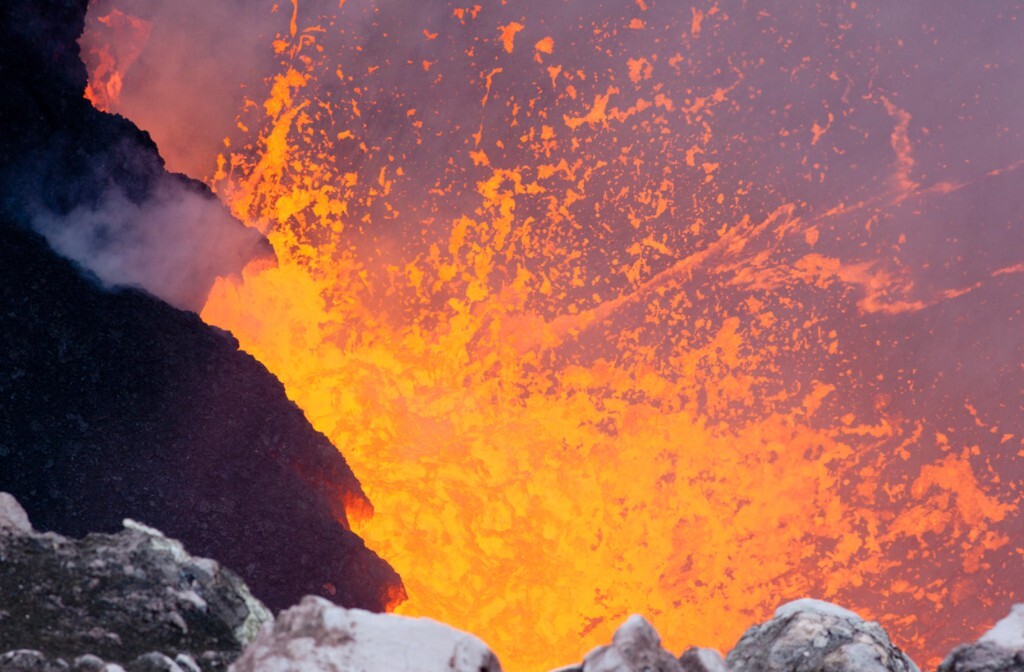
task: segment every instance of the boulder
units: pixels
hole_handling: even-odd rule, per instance
[[[5,492],[0,492],[0,532],[7,530],[11,533],[31,533],[33,530],[27,514],[13,495]]]
[[[726,662],[719,651],[713,649],[700,647],[691,647],[680,656],[679,661],[684,672],[727,672]]]
[[[939,672],[1024,672],[1024,603],[1013,606],[1009,615],[1000,621],[974,643],[957,647],[939,666]]]
[[[194,672],[198,669],[224,669],[272,616],[252,595],[239,577],[212,560],[190,556],[180,543],[145,525],[125,519],[123,531],[116,534],[91,534],[80,540],[34,531],[13,497],[0,493],[0,653],[0,670],[49,670],[58,668],[84,672],[110,671],[115,664],[133,672]]]
[[[885,631],[875,622],[865,621],[853,612],[826,602],[804,599],[785,604],[777,610],[772,620],[748,629],[725,659],[729,672],[918,672],[918,668],[900,649],[893,645]]]
[[[39,651],[27,649],[19,649],[0,654],[0,672],[69,672],[69,667],[64,660],[50,661],[45,654]]]
[[[358,609],[341,608],[321,598],[308,596],[298,605],[279,614],[275,622],[264,626],[256,640],[230,668],[230,672],[278,672],[282,670],[301,670],[305,672],[335,672],[343,670],[388,670],[392,672],[501,672],[500,664],[489,648],[476,637],[429,619],[373,613]]]
[[[599,647],[585,656],[582,672],[683,672],[683,667],[673,655],[661,647],[660,636],[648,621],[639,615],[632,615],[616,630],[611,645]]]

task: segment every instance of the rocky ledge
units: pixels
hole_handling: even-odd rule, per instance
[[[209,559],[191,557],[178,542],[149,527],[126,519],[123,531],[115,534],[91,534],[79,540],[34,530],[20,505],[8,493],[0,493],[0,653],[0,670],[67,670],[94,672],[115,665],[132,672],[192,672],[225,669],[272,617],[236,574]]]
[[[554,672],[919,672],[918,666],[892,642],[880,624],[865,620],[850,610],[819,600],[801,599],[779,606],[771,620],[749,628],[725,658],[716,650],[693,647],[677,658],[662,648],[659,635],[645,619],[633,615],[615,634],[611,645],[596,649],[587,655],[581,665],[564,667]],[[976,642],[956,648],[938,668],[938,672],[1024,672],[1024,603],[1014,607],[1010,614]]]
[[[211,560],[189,556],[183,546],[156,530],[129,520],[117,534],[91,534],[80,540],[35,531],[14,497],[0,492],[0,672],[375,672],[501,672],[497,657],[479,638],[434,621],[343,608],[311,595],[273,619],[236,574]],[[891,640],[877,623],[866,621],[853,612],[825,602],[803,599],[780,606],[771,620],[749,628],[725,659],[713,649],[691,648],[678,657],[665,650],[655,629],[642,616],[631,616],[616,632],[611,643],[591,651],[580,664],[564,667],[556,672],[919,672],[917,667]],[[1017,605],[1009,616],[974,643],[956,648],[940,666],[938,672],[1024,672],[1024,605]]]
[[[198,309],[215,277],[241,269],[248,255],[233,256],[227,266],[198,263],[219,256],[210,241],[252,237],[203,184],[168,172],[150,136],[122,117],[99,112],[83,96],[87,78],[76,40],[82,32],[89,0],[2,0],[0,6],[0,314],[0,489],[16,494],[37,528],[80,538],[89,532],[118,532],[125,517],[141,521],[177,538],[194,551],[232,567],[262,601],[274,609],[287,608],[307,594],[320,594],[343,605],[381,611],[404,594],[399,576],[349,528],[348,514],[373,508],[344,458],[324,435],[315,430],[278,381],[227,333],[204,324],[195,313],[177,309],[134,285],[181,306]],[[169,294],[140,281],[102,276],[108,261],[112,268],[165,268],[185,283]],[[72,240],[97,242],[101,265],[90,264],[61,246]],[[140,241],[160,259],[114,254],[126,241]],[[164,247],[192,247],[181,264],[170,263]],[[190,236],[180,226],[198,227]]]

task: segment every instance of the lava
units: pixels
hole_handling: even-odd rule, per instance
[[[396,611],[436,618],[484,637],[511,670],[554,667],[604,641],[630,612],[648,614],[672,650],[695,644],[727,648],[782,601],[810,594],[843,602],[879,621],[923,664],[965,639],[965,622],[981,628],[1020,596],[1024,430],[1021,424],[1021,196],[1016,188],[1024,147],[1021,119],[1003,111],[1022,108],[1011,46],[1022,31],[1017,16],[994,7],[944,5],[923,15],[877,3],[797,3],[756,12],[739,2],[511,3],[413,5],[293,2],[261,8],[268,27],[252,35],[253,77],[230,71],[215,94],[183,76],[170,87],[183,102],[207,96],[204,109],[235,107],[223,139],[174,141],[181,124],[132,87],[132,64],[123,60],[121,99],[110,104],[149,130],[180,166],[198,165],[234,213],[270,237],[280,262],[216,284],[201,317],[225,329],[281,379],[290,395],[348,459],[375,507],[354,517],[357,532],[401,573],[408,595]],[[190,33],[143,1],[98,1],[180,37]],[[136,60],[151,69],[174,58],[151,44]],[[95,88],[117,66],[93,67]],[[111,38],[86,33],[87,52]],[[947,56],[968,73],[949,78]]]

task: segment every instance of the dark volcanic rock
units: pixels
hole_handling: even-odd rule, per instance
[[[31,227],[35,207],[59,214],[98,203],[111,189],[140,204],[169,181],[204,194],[202,185],[168,174],[147,135],[122,118],[97,112],[82,97],[86,79],[75,41],[82,28],[87,0],[6,0],[0,4],[0,158],[0,488],[15,493],[38,528],[72,536],[120,530],[122,518],[138,519],[182,541],[190,550],[234,568],[270,608],[282,609],[309,593],[327,596],[345,605],[379,610],[402,589],[396,573],[348,529],[342,500],[365,507],[369,505],[347,463],[286,396],[283,387],[229,335],[136,289],[107,291],[53,251]]]
[[[108,283],[140,286],[181,308],[200,309],[216,277],[239,272],[251,258],[274,256],[265,238],[234,219],[203,183],[168,171],[149,135],[122,117],[98,112],[83,97],[87,78],[76,41],[82,29],[87,2],[9,0],[0,10],[0,74],[4,87],[0,102],[0,157],[0,212],[8,221],[40,230],[63,255],[73,258]]]
[[[181,672],[175,656],[185,661],[202,657],[210,668],[221,669],[239,656],[244,646],[254,639],[260,626],[272,618],[266,608],[251,596],[241,578],[210,560],[190,556],[179,543],[150,528],[126,519],[124,530],[115,535],[91,534],[78,541],[50,533],[36,533],[0,514],[0,651],[10,651],[0,659],[0,669],[47,669],[73,661],[75,669],[102,669],[104,660],[128,666],[127,670]],[[0,502],[0,510],[13,511],[10,499]]]
[[[239,351],[232,336],[204,325],[195,314],[181,312],[135,291],[104,292],[78,274],[70,264],[49,254],[44,241],[30,232],[9,229],[0,246],[0,368],[0,487],[17,495],[37,527],[73,536],[120,529],[123,517],[138,519],[182,541],[191,549],[237,569],[258,596],[274,609],[284,608],[307,594],[333,595],[342,604],[381,611],[388,591],[400,585],[394,572],[344,526],[343,497],[362,498],[360,487],[341,456],[286,397],[282,386],[257,361]]]
[[[1024,603],[1013,606],[1010,614],[999,622],[976,642],[958,647],[939,665],[938,672],[1024,672]]]
[[[916,665],[899,649],[892,644],[884,630],[877,623],[865,621],[852,612],[825,602],[803,599],[779,607],[772,620],[748,629],[725,659],[730,672],[918,672]]]

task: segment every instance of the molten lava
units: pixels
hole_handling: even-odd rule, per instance
[[[967,146],[944,111],[961,104],[957,91],[918,96],[916,80],[942,82],[928,60],[961,30],[964,48],[1021,30],[1001,16],[974,17],[986,30],[948,9],[894,31],[886,5],[811,3],[756,13],[738,3],[519,3],[415,8],[356,0],[319,6],[294,1],[265,11],[278,27],[259,57],[274,69],[225,87],[240,112],[224,144],[177,146],[197,161],[219,162],[210,182],[234,212],[270,237],[281,263],[216,285],[202,318],[227,330],[284,382],[289,394],[349,460],[376,509],[357,519],[356,530],[401,573],[409,596],[396,610],[436,618],[483,636],[512,671],[550,667],[583,657],[633,611],[647,614],[675,651],[693,643],[728,649],[746,627],[788,599],[810,594],[843,602],[880,622],[923,664],[964,639],[963,622],[982,626],[1023,596],[1011,577],[1022,572],[1020,361],[1021,242],[1019,216],[977,207],[983,194],[1011,200],[1024,156],[1019,125],[996,145]],[[998,52],[971,69],[986,102],[964,102],[987,134],[982,106],[1016,100],[1000,86]],[[160,118],[137,98],[120,103],[162,144]],[[979,250],[963,232],[967,219],[989,242]],[[143,12],[145,1],[108,3]],[[93,90],[111,80],[96,66]]]

